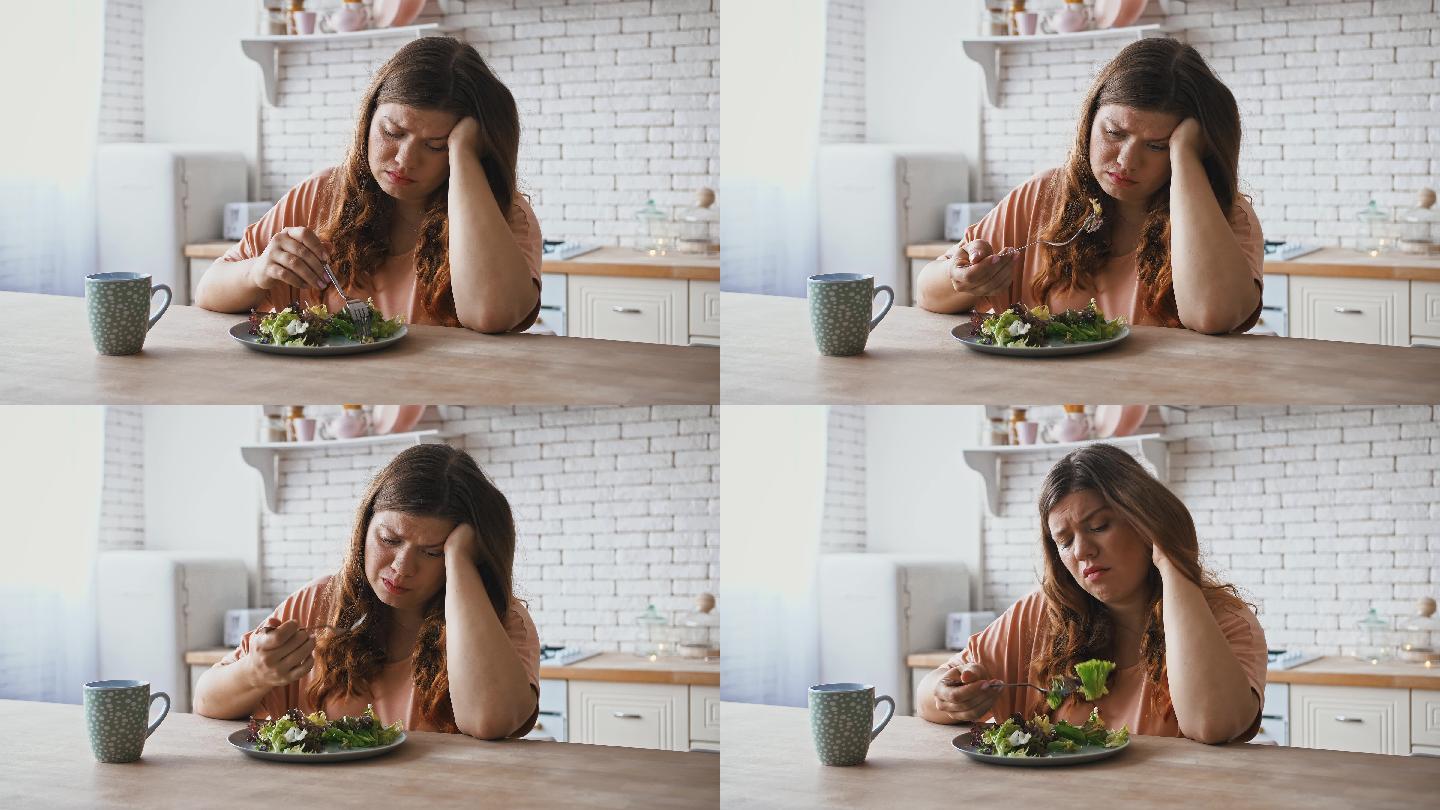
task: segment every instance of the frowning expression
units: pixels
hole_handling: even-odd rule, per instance
[[[445,571],[444,544],[455,523],[444,518],[417,515],[396,511],[380,511],[373,515],[368,528],[365,543],[365,572],[370,585],[379,599],[391,607],[403,610],[419,610],[443,588]]]
[[[404,201],[423,202],[448,178],[448,137],[460,116],[439,111],[420,109],[394,103],[383,103],[378,106],[371,120],[368,138],[369,169],[382,190],[391,196]]]
[[[1080,490],[1066,496],[1056,503],[1046,518],[1048,533],[1057,550],[1061,562],[1082,588],[1103,603],[1114,604],[1128,600],[1145,585],[1151,565],[1152,547],[1094,490]]]
[[[1116,104],[1106,104],[1099,107],[1091,124],[1089,158],[1091,170],[1105,193],[1123,202],[1144,203],[1168,181],[1170,176],[1169,137],[1181,120],[1178,115],[1141,110]]]

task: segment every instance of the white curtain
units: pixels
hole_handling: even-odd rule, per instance
[[[807,277],[818,271],[818,221],[815,172],[823,98],[826,12],[826,0],[796,0],[780,3],[763,0],[727,0],[721,19],[722,64],[721,79],[721,197],[726,210],[721,220],[723,290],[804,297]]]
[[[0,412],[0,512],[6,522],[0,547],[0,660],[0,698],[80,703],[83,683],[96,678],[98,641],[93,600],[94,566],[100,528],[104,437],[104,408],[92,406],[0,406]]]
[[[84,276],[95,271],[97,243],[94,168],[101,97],[105,9],[104,0],[49,0],[8,3],[0,37],[0,76],[4,76],[9,120],[0,130],[0,285],[0,290],[82,295]]]
[[[721,447],[722,556],[724,620],[722,624],[722,700],[777,705],[806,706],[808,687],[819,681],[819,632],[816,579],[821,534],[826,462],[826,409],[822,406],[723,406],[724,440]]]

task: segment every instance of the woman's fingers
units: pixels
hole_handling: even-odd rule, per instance
[[[279,279],[286,283],[299,288],[323,288],[321,274],[307,264],[303,256],[281,249],[275,258],[275,263],[283,270]]]

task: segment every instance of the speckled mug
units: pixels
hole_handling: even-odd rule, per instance
[[[128,763],[140,759],[146,739],[155,731],[168,714],[171,705],[169,696],[162,691],[151,695],[149,682],[134,680],[106,680],[86,683],[83,692],[83,705],[91,748],[97,760],[104,763]],[[155,700],[163,698],[165,703],[161,716],[147,726],[151,706]]]
[[[152,277],[148,274],[124,272],[108,272],[87,275],[85,281],[85,296],[92,337],[97,351],[105,355],[126,355],[140,352],[147,334],[169,307],[173,292],[165,284],[151,285]],[[164,292],[164,301],[159,311],[151,316],[151,302],[155,292]]]
[[[891,309],[895,298],[893,290],[885,285],[876,286],[874,275],[851,273],[829,273],[810,276],[808,280],[808,294],[811,324],[817,347],[821,354],[832,356],[851,356],[863,352],[869,334]],[[874,297],[882,292],[887,293],[889,298],[879,315],[871,317]]]
[[[811,686],[809,692],[810,725],[817,753],[822,764],[829,766],[849,766],[864,763],[870,742],[881,732],[892,718],[896,708],[894,700],[888,695],[874,696],[874,686],[856,683],[830,683]],[[878,725],[872,727],[876,707],[883,702],[889,705],[888,711]]]

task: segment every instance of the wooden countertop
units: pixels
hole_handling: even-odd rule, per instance
[[[1091,797],[1094,804],[1142,807],[1192,806],[1292,808],[1424,807],[1440,792],[1440,768],[1429,758],[1241,744],[1211,746],[1180,738],[1134,736],[1128,748],[1111,759],[1063,768],[1001,767],[973,761],[954,749],[950,741],[966,727],[935,725],[915,717],[897,715],[872,743],[865,765],[827,768],[815,756],[806,709],[722,703],[726,740],[725,744],[721,786],[726,808],[814,808],[1048,806],[1072,796]]]
[[[707,662],[673,658],[652,661],[632,655],[607,653],[577,663],[564,666],[541,664],[540,678],[551,679],[720,686],[720,668],[718,662]],[[186,652],[185,664],[213,666],[233,649],[227,647]]]
[[[1374,665],[1352,659],[1339,657],[1324,657],[1291,669],[1269,669],[1266,676],[1267,682],[1368,687],[1440,690],[1440,667],[1427,668],[1419,664],[1390,663]],[[954,655],[956,651],[935,651],[910,654],[906,659],[907,667],[933,669],[943,665]]]
[[[245,316],[212,312],[191,306],[172,305],[148,336],[142,353],[114,358],[96,353],[90,334],[84,300],[77,297],[0,292],[0,400],[20,404],[256,403],[277,399],[320,402],[344,400],[365,403],[395,400],[398,391],[419,402],[601,404],[718,403],[719,350],[715,349],[526,334],[484,335],[463,328],[411,325],[408,336],[393,347],[371,353],[333,357],[286,357],[252,351],[231,338],[227,331]]]
[[[1138,404],[1389,403],[1429,403],[1440,401],[1440,352],[1424,348],[1383,346],[1254,335],[1209,336],[1183,329],[1135,326],[1129,339],[1114,348],[1092,354],[1055,358],[1016,358],[981,354],[961,346],[949,332],[966,318],[896,305],[871,335],[865,353],[854,357],[824,357],[816,351],[805,299],[722,292],[724,327],[721,384],[726,403],[768,403],[945,404],[1024,401],[1124,401]]]
[[[370,806],[380,797],[413,806],[473,806],[482,795],[485,806],[593,808],[637,807],[716,808],[719,802],[719,757],[715,755],[567,743],[513,740],[486,742],[458,734],[407,731],[407,740],[391,753],[370,759],[331,765],[274,763],[247,756],[231,747],[226,738],[245,724],[172,711],[146,742],[142,759],[130,764],[98,764],[90,750],[82,706],[5,700],[0,701],[0,723],[11,729],[42,729],[43,733],[12,734],[0,759],[0,807],[86,808],[105,807],[190,808],[227,796],[235,803],[262,795],[290,803],[285,797],[323,797],[327,806]]]
[[[1290,260],[1265,259],[1264,270],[1266,274],[1406,280],[1440,282],[1440,257],[1412,257],[1390,254],[1374,257],[1358,251],[1338,248],[1324,248],[1318,251]],[[933,260],[949,249],[954,242],[927,242],[908,245],[905,252],[906,258]]]
[[[720,264],[718,255],[701,256],[676,253],[664,256],[652,256],[632,249],[616,247],[603,247],[597,250],[566,260],[545,259],[542,263],[542,272],[578,275],[595,275],[646,278],[663,278],[697,280],[718,282],[720,277]],[[232,241],[186,244],[184,254],[187,258],[217,259],[233,245]]]

